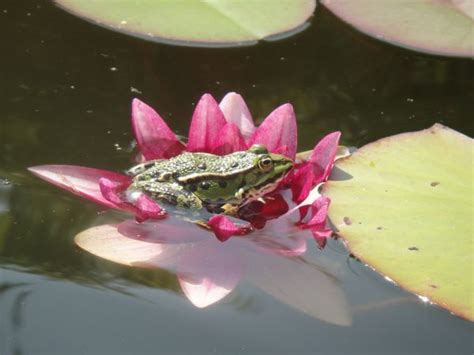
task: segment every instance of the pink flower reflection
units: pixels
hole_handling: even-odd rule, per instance
[[[75,241],[82,248],[98,256],[112,261],[131,266],[174,269],[177,273],[182,289],[191,302],[198,307],[205,307],[221,299],[234,289],[242,276],[245,267],[243,255],[251,251],[288,256],[300,255],[306,251],[306,237],[297,231],[288,221],[278,220],[269,223],[268,229],[269,235],[259,232],[241,238],[235,237],[225,243],[221,243],[210,237],[210,232],[174,218],[168,218],[158,223],[151,221],[140,223],[131,220],[127,220],[117,225],[105,225],[91,228],[77,235]]]
[[[206,152],[221,155],[247,149],[253,144],[262,144],[271,152],[283,154],[294,160],[297,146],[297,131],[295,114],[291,105],[287,103],[278,107],[269,114],[260,126],[256,127],[245,102],[241,96],[235,93],[228,93],[219,105],[210,94],[203,95],[196,106],[192,117],[187,144],[182,143],[157,112],[136,98],[132,103],[132,126],[143,160],[168,159],[185,151],[198,152]],[[250,225],[236,224],[225,216],[215,216],[210,219],[209,224],[220,241],[224,241],[233,236],[238,236],[263,227],[268,220],[278,218],[285,213],[293,202],[300,203],[300,227],[311,228],[315,237],[321,238],[330,232],[325,223],[327,208],[314,200],[304,204],[313,188],[320,183],[326,181],[332,168],[340,135],[337,131],[325,137],[317,144],[308,160],[298,163],[294,171],[285,181],[293,193],[292,199],[287,198],[283,201],[277,197],[267,198],[263,208],[258,202],[248,205],[240,217],[246,220]],[[164,219],[167,215],[166,210],[155,201],[143,194],[132,201],[128,200],[123,193],[130,183],[130,177],[109,171],[77,166],[59,165],[44,165],[28,168],[34,174],[51,183],[102,205],[134,214],[138,222],[150,219]],[[306,225],[306,220],[312,221],[317,216],[319,222]]]
[[[303,231],[295,227],[289,216],[268,222],[266,229],[243,237],[235,237],[223,244],[209,237],[210,232],[204,229],[197,229],[188,223],[172,218],[157,222],[150,221],[143,223],[127,220],[117,225],[101,225],[86,230],[75,236],[75,242],[82,248],[100,257],[125,265],[149,268],[164,268],[176,273],[181,287],[185,295],[196,307],[204,308],[224,298],[235,288],[241,279],[245,278],[283,302],[314,316],[333,323],[344,325],[351,323],[344,296],[335,279],[325,271],[311,264],[300,256],[306,251],[306,237]],[[286,282],[291,289],[284,291]],[[277,272],[271,274],[269,267]],[[319,297],[315,297],[315,292],[320,293]]]

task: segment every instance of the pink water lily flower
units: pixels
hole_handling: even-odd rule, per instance
[[[185,151],[194,152],[206,152],[221,155],[248,149],[252,144],[262,144],[271,152],[282,154],[295,161],[297,145],[297,131],[295,114],[290,104],[285,104],[278,107],[267,116],[260,126],[256,127],[246,104],[242,97],[235,93],[228,93],[219,104],[215,100],[210,94],[203,95],[196,106],[192,117],[187,144],[181,142],[157,112],[136,98],[132,103],[132,126],[139,149],[144,161],[156,159],[168,159]],[[276,194],[265,199],[265,204],[258,201],[247,206],[241,216],[246,222],[237,225],[225,215],[215,215],[208,222],[219,240],[223,241],[234,235],[244,235],[257,228],[263,228],[267,220],[277,218],[285,214],[294,202],[301,205],[296,207],[300,213],[300,227],[311,229],[316,239],[329,235],[330,231],[326,222],[328,199],[319,201],[320,197],[308,200],[316,186],[327,179],[334,163],[340,132],[333,132],[318,143],[307,161],[298,162],[294,171],[286,180],[293,193],[292,199],[287,198],[282,200],[281,195]],[[41,178],[55,185],[107,207],[132,213],[141,222],[150,219],[161,219],[167,216],[165,209],[145,194],[139,195],[132,201],[126,199],[123,193],[131,183],[131,177],[110,171],[77,166],[61,165],[43,165],[29,168],[29,170]]]

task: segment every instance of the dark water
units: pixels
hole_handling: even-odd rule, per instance
[[[474,64],[469,60],[428,56],[387,45],[360,35],[320,6],[310,28],[287,40],[236,49],[185,48],[146,42],[96,27],[59,10],[47,1],[0,1],[1,46],[0,183],[0,354],[166,354],[171,353],[316,354],[471,354],[474,349],[471,324],[433,306],[426,305],[351,258],[339,242],[333,241],[321,252],[310,242],[310,255],[337,277],[352,313],[352,326],[341,326],[326,322],[292,308],[245,281],[225,300],[204,310],[193,307],[181,292],[175,275],[170,271],[133,269],[108,262],[77,249],[72,236],[108,217],[97,213],[96,206],[52,187],[30,176],[25,170],[28,166],[50,163],[83,165],[118,171],[131,165],[129,149],[132,138],[129,122],[130,100],[136,96],[159,110],[176,132],[186,135],[194,104],[205,91],[219,99],[228,91],[240,92],[247,100],[255,118],[260,119],[280,103],[292,102],[299,122],[299,150],[310,149],[318,139],[330,131],[342,130],[342,144],[359,146],[387,135],[425,128],[438,121],[471,136],[474,107]],[[329,297],[323,288],[319,297]]]

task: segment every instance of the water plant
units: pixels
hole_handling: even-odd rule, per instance
[[[125,192],[132,182],[131,177],[115,172],[85,167],[65,165],[47,165],[32,167],[30,171],[48,182],[107,207],[134,214],[137,221],[126,218],[119,223],[97,226],[80,233],[76,238],[76,243],[83,248],[101,257],[131,266],[152,267],[177,267],[178,278],[185,294],[197,307],[205,307],[223,298],[236,286],[244,270],[244,264],[251,264],[262,252],[284,257],[298,256],[306,251],[306,237],[313,235],[320,246],[324,246],[325,240],[332,232],[327,223],[327,213],[330,199],[319,194],[320,184],[327,180],[335,160],[340,133],[336,132],[329,134],[320,141],[306,159],[296,159],[297,137],[295,115],[291,104],[284,104],[270,113],[260,126],[256,127],[243,98],[235,93],[228,93],[219,105],[210,94],[204,94],[196,106],[191,123],[187,143],[181,142],[156,111],[136,98],[132,103],[132,124],[140,154],[134,159],[142,161],[171,158],[184,152],[200,152],[224,155],[237,151],[243,151],[256,144],[264,146],[272,153],[280,153],[292,160],[296,160],[296,167],[276,191],[244,206],[237,222],[224,214],[212,215],[207,224],[224,245],[209,238],[209,232],[202,229],[167,212],[166,208],[143,192],[131,202]],[[226,241],[232,236],[244,236],[233,241]]]
[[[237,151],[242,151],[255,144],[264,145],[271,153],[279,153],[295,160],[297,143],[296,120],[291,104],[284,104],[270,113],[260,126],[255,127],[247,106],[240,95],[233,93],[228,93],[219,105],[210,94],[204,94],[196,106],[191,123],[187,143],[182,143],[156,111],[136,98],[132,104],[132,125],[141,155],[140,160],[168,159],[185,151],[192,152],[202,152],[222,155]],[[150,197],[143,193],[131,200],[124,193],[133,180],[128,176],[116,172],[84,167],[65,165],[44,165],[28,168],[36,175],[71,192],[108,207],[133,213],[139,222],[149,219],[161,219],[167,216],[166,210]],[[283,187],[289,186],[293,192],[293,201],[300,205],[290,211],[300,210],[300,227],[312,230],[315,237],[326,237],[331,233],[326,224],[327,207],[330,201],[316,193],[310,194],[311,190],[328,178],[335,159],[340,133],[336,132],[328,135],[317,144],[308,160],[296,163],[295,171],[286,180]],[[208,225],[215,233],[219,240],[224,241],[233,235],[244,234],[255,228],[260,229],[265,220],[282,216],[288,211],[291,200],[275,195],[262,201],[256,201],[243,209],[241,215],[248,223],[238,225],[224,215],[220,214],[210,217]],[[308,220],[302,220],[308,216]]]

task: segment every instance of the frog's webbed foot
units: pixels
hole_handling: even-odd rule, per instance
[[[207,204],[206,207],[207,211],[213,214],[223,214],[231,216],[237,216],[237,213],[240,207],[240,206],[228,203],[223,205],[215,204]]]
[[[231,216],[237,216],[238,212],[240,206],[231,204],[226,204],[222,206],[221,205],[221,209],[224,214]]]
[[[212,229],[209,225],[207,220],[196,220],[194,221],[193,221],[196,225],[204,229],[208,230],[212,230]]]

